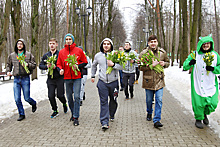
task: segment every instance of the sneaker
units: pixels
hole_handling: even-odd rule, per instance
[[[156,128],[163,127],[163,126],[158,120],[155,124],[154,122],[154,127]]]
[[[197,128],[203,129],[203,123],[202,125],[201,120],[196,120],[195,125]]]
[[[207,115],[204,115],[203,123],[206,125],[210,124],[209,123],[209,119],[208,121]]]
[[[130,97],[126,97],[125,100],[128,100],[129,98]]]
[[[135,97],[133,96],[135,95],[131,94],[131,99]]]
[[[81,107],[83,102],[81,101],[80,101],[80,105]]]
[[[134,83],[134,84],[138,84],[138,80],[137,79]]]
[[[152,119],[152,114],[147,114],[147,119],[146,117],[147,121],[151,121]]]
[[[125,88],[121,88],[120,91],[123,91],[124,89]]]
[[[66,112],[67,114],[68,110],[67,104],[63,104],[63,108],[65,114]]]
[[[51,118],[54,118],[58,116],[58,114],[59,116],[58,111],[54,111],[51,116]]]
[[[21,120],[25,119],[25,115],[19,115],[19,119],[18,117],[17,121],[23,121]]]
[[[32,105],[32,112],[34,113],[37,109],[36,103],[35,105]]]
[[[74,126],[78,126],[79,124],[78,118],[75,118],[73,124]]]
[[[106,123],[105,125],[102,126],[102,130],[104,131],[110,128],[109,127]]]
[[[113,122],[114,122],[114,117],[110,117],[110,121]]]

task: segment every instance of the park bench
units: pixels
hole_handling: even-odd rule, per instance
[[[6,72],[0,72],[0,78],[3,78],[3,82],[5,79],[6,76],[7,78]],[[13,76],[9,76],[9,80],[11,80],[11,77]]]

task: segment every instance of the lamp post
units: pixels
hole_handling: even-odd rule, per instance
[[[143,41],[141,40],[136,42],[139,43],[139,51],[140,53],[140,48],[141,44]]]
[[[87,9],[87,13],[89,14],[80,14],[80,8],[79,7],[75,8],[75,10],[78,16],[83,16],[84,30],[84,42],[85,48],[84,46],[85,50],[85,54],[86,52],[86,27],[85,22],[86,24],[85,19],[85,17],[90,15],[92,11],[92,7],[91,9],[90,5]]]
[[[152,29],[152,27],[150,27],[150,28],[146,30],[144,26],[143,29],[142,29],[144,33],[147,33],[147,44],[148,46],[148,42],[149,32],[151,33]],[[149,30],[149,31],[148,31],[148,30]]]

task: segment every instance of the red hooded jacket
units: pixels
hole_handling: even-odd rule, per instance
[[[77,58],[77,64],[79,67],[80,69],[80,66],[79,65],[83,63],[88,63],[87,60],[87,59],[82,49],[78,48],[74,42],[72,45],[65,45],[65,47],[61,50],[60,51],[58,57],[57,63],[57,67],[61,69],[64,69],[64,79],[78,79],[82,77],[80,71],[78,71],[78,75],[75,75],[74,71],[72,70],[70,66],[69,66],[67,61],[64,60],[66,60],[68,55],[71,54],[69,55],[74,55],[74,53]]]

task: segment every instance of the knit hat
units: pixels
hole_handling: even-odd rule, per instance
[[[65,35],[67,36],[64,37],[64,42],[66,42],[66,37],[68,36],[72,38],[74,44],[74,36],[71,34],[69,33]]]

